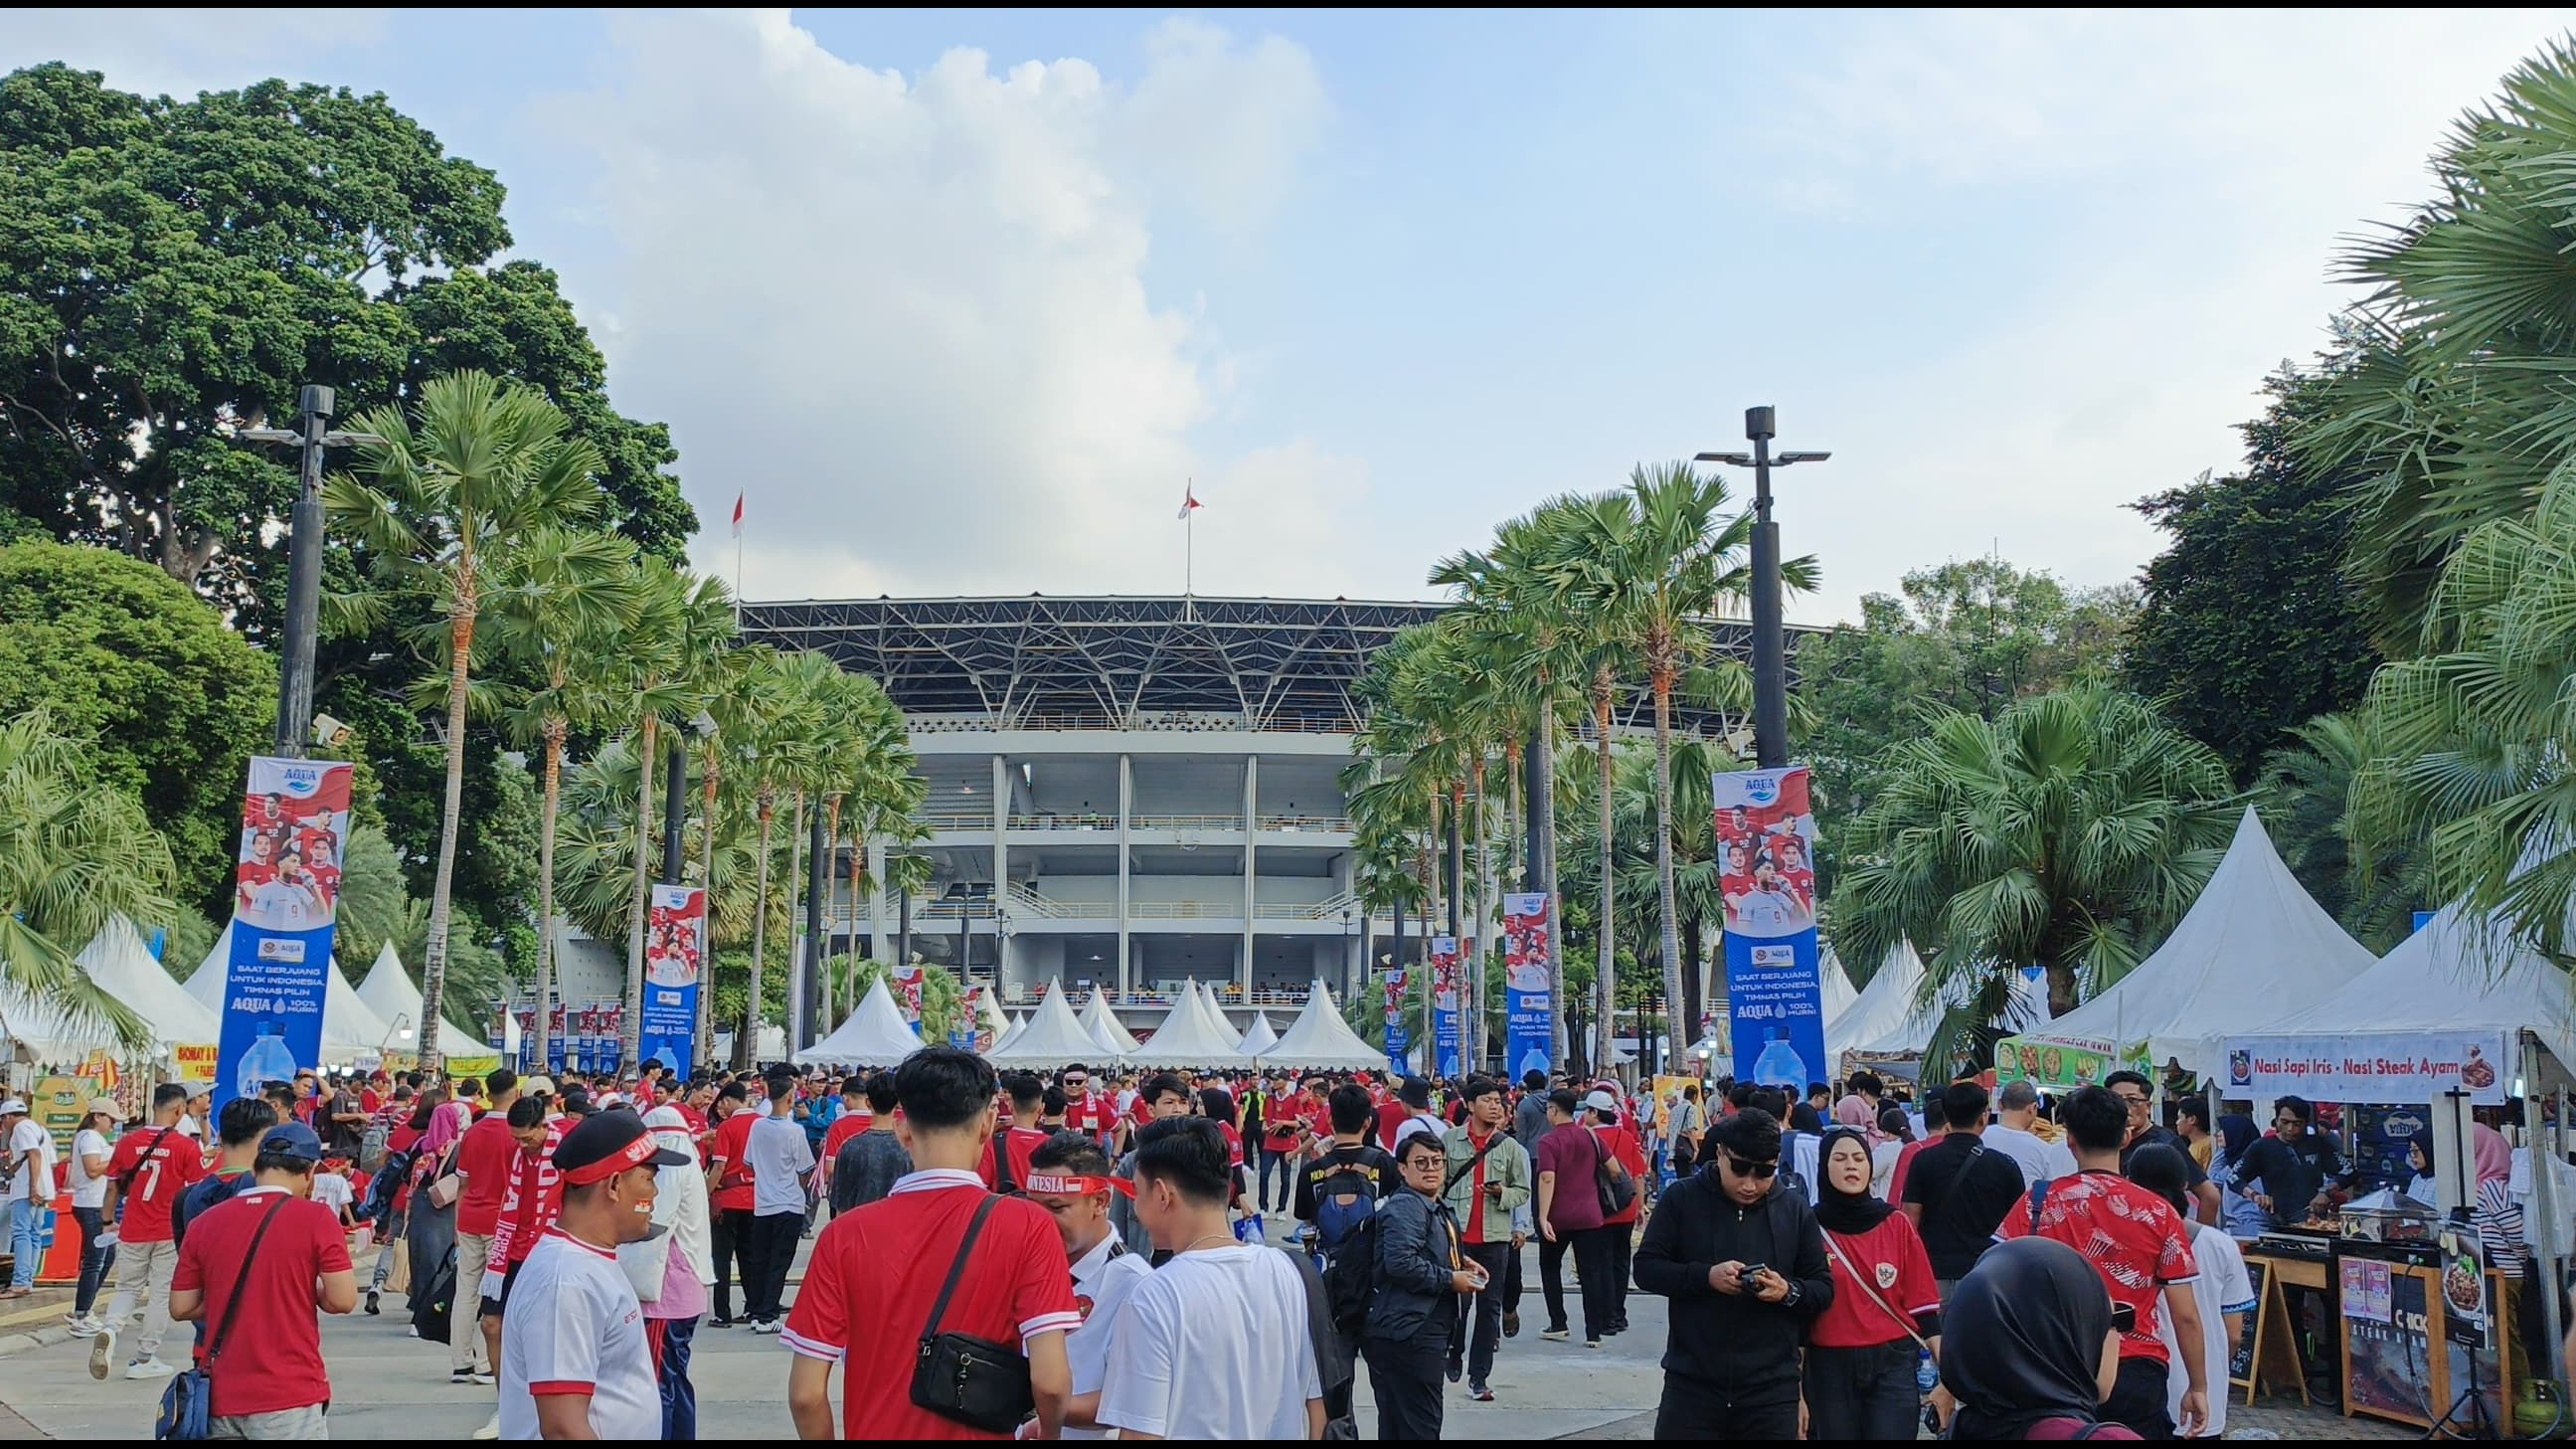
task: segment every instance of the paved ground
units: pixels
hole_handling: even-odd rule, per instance
[[[1632,1292],[1629,1310],[1635,1326],[1599,1351],[1537,1339],[1543,1323],[1534,1244],[1525,1267],[1529,1283],[1522,1336],[1504,1342],[1492,1382],[1499,1401],[1482,1406],[1451,1390],[1444,1436],[1453,1439],[1650,1439],[1666,1320],[1662,1299]],[[459,1439],[479,1427],[494,1409],[492,1389],[449,1386],[445,1349],[408,1338],[399,1298],[388,1298],[384,1316],[326,1319],[323,1343],[337,1397],[331,1417],[332,1437],[350,1439]],[[159,1382],[93,1381],[86,1374],[84,1342],[11,1340],[10,1335],[58,1321],[63,1306],[22,1299],[0,1321],[0,1423],[0,1438],[148,1438]],[[793,1430],[783,1400],[785,1353],[774,1340],[738,1331],[701,1330],[694,1374],[701,1400],[702,1439],[792,1438]],[[2253,1430],[2243,1437],[2317,1438],[2412,1438],[2393,1426],[2340,1418],[2288,1404],[2232,1409],[2230,1431]],[[1358,1398],[1363,1436],[1375,1437],[1364,1368]]]

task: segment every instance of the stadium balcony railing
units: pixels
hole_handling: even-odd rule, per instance
[[[1258,722],[1240,713],[1185,713],[1155,712],[1116,717],[1104,712],[1046,712],[1006,717],[987,714],[908,714],[907,727],[915,733],[989,733],[1005,730],[1034,731],[1115,731],[1243,733],[1250,732],[1314,733],[1352,733],[1355,722],[1340,716],[1275,716]]]

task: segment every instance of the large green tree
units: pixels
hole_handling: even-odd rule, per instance
[[[105,550],[30,540],[0,550],[0,718],[48,706],[58,727],[89,740],[89,767],[102,786],[133,794],[170,844],[180,899],[213,915],[227,914],[238,841],[245,759],[266,746],[272,734],[277,686],[275,666],[189,590],[152,565]]]
[[[2356,706],[2378,661],[2361,595],[2345,572],[2352,521],[2345,494],[2359,480],[2355,469],[2322,467],[2296,452],[2291,441],[2326,411],[2331,383],[2322,375],[2283,372],[2268,381],[2265,414],[2243,426],[2248,451],[2243,471],[2150,496],[2135,506],[2172,540],[2145,571],[2142,604],[2121,661],[2128,687],[2161,702],[2168,718],[2221,753],[2239,784],[2251,784],[2267,759],[2310,719]]]

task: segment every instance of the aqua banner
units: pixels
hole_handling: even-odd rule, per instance
[[[1534,1070],[1544,1073],[1552,1068],[1552,969],[1549,922],[1550,896],[1545,893],[1520,893],[1504,896],[1504,949],[1506,973],[1506,1064],[1515,1080]]]
[[[1454,1079],[1464,1074],[1463,1029],[1464,1025],[1462,965],[1458,938],[1445,935],[1434,937],[1431,944],[1433,1007],[1433,1032],[1436,1049],[1435,1076]]]
[[[1397,1064],[1399,1071],[1411,1044],[1403,1019],[1403,1009],[1407,972],[1400,967],[1381,973],[1384,993],[1384,1050],[1391,1063]]]
[[[685,1079],[695,1067],[695,1027],[704,955],[707,898],[704,888],[658,884],[653,887],[647,926],[646,969],[638,1049],[643,1060],[660,1062],[670,1072]],[[592,1055],[606,1063],[600,1070],[616,1070],[622,1011],[602,1011],[586,1025],[595,1034]]]
[[[1720,868],[1734,1075],[1741,1079],[1791,1088],[1793,1099],[1809,1085],[1826,1079],[1812,847],[1815,833],[1806,766],[1718,774],[1712,781]]]
[[[267,1081],[292,1081],[299,1069],[318,1069],[343,851],[348,834],[352,766],[343,763],[254,756],[249,763],[214,1089],[215,1110],[236,1096],[256,1096]]]

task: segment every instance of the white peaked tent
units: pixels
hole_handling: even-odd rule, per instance
[[[1822,952],[1820,963],[1820,1019],[1829,1024],[1858,999],[1859,992],[1829,945]]]
[[[1969,993],[1964,986],[1945,991],[1940,1001],[1917,1004],[1909,999],[1910,1012],[1901,1022],[1874,1037],[1849,1041],[1850,1050],[1884,1056],[1919,1055],[1928,1051],[1946,1010],[1965,1001]],[[2047,1019],[2047,991],[2045,974],[2033,968],[2015,972],[2001,1025],[2006,1034],[2038,1029]],[[1910,995],[1919,999],[1921,971],[1918,966],[1918,989]]]
[[[1239,1049],[1244,1055],[1257,1059],[1264,1058],[1271,1054],[1279,1039],[1278,1035],[1267,1019],[1266,1013],[1257,1013],[1252,1025],[1245,1032]]]
[[[1104,993],[1094,989],[1079,1016],[1086,1030],[1100,1043],[1102,1050],[1113,1056],[1125,1056],[1134,1052],[1138,1045],[1136,1038],[1124,1028],[1107,1006]]]
[[[2446,908],[2331,997],[2275,1020],[2249,1015],[2242,1035],[2353,1038],[2385,1033],[2417,1037],[2447,1031],[2502,1033],[2506,1039],[2506,1080],[2529,1071],[2520,1061],[2520,1032],[2527,1027],[2562,1064],[2576,1063],[2576,1000],[2571,1000],[2569,975],[2489,920],[2464,914],[2456,904]]]
[[[356,988],[357,997],[396,1033],[395,1050],[413,1050],[423,1013],[423,996],[411,981],[390,941],[382,947],[366,978]],[[439,1037],[442,1055],[452,1060],[492,1055],[485,1033],[462,1027],[442,1014]],[[407,1038],[401,1036],[402,1028],[409,1028],[414,1035]]]
[[[1066,1000],[1060,982],[1049,981],[1039,1006],[1007,1043],[999,1044],[986,1057],[997,1067],[1053,1068],[1097,1059],[1103,1048],[1083,1027]]]
[[[157,1053],[166,1055],[175,1044],[210,1045],[220,1038],[220,1018],[187,993],[155,960],[130,921],[118,915],[77,955],[75,964],[107,994],[143,1019]],[[24,1045],[38,1061],[53,1062],[80,1056],[108,1043],[108,1035],[98,1026],[77,1026],[57,1006],[9,991],[0,991],[0,1037]]]
[[[1826,1013],[1824,1033],[1830,1070],[1839,1073],[1843,1054],[1906,1024],[1912,1018],[1926,968],[1910,943],[1901,943],[1890,952],[1868,984],[1839,1015]]]
[[[1345,1023],[1327,986],[1319,979],[1312,984],[1306,1006],[1265,1056],[1271,1062],[1298,1069],[1387,1071],[1391,1068],[1386,1054],[1368,1046]]]
[[[1211,1067],[1244,1065],[1246,1059],[1240,1048],[1240,1038],[1201,987],[1193,981],[1152,1036],[1127,1056],[1132,1063],[1141,1067]]]
[[[884,977],[880,975],[852,1013],[831,1034],[795,1055],[796,1062],[838,1066],[894,1066],[923,1046],[894,1003]]]
[[[2142,1042],[2157,1065],[2173,1060],[2202,1077],[2215,1077],[2223,1064],[2222,1038],[2228,1030],[2301,1011],[2334,996],[2375,964],[2372,956],[2317,905],[2283,863],[2251,806],[2247,807],[2225,856],[2198,898],[2161,947],[2115,984],[2072,1011],[2036,1027],[2049,1035],[2114,1041],[2123,1053]]]
[[[998,993],[988,988],[978,992],[978,1014],[976,1026],[979,1037],[989,1034],[990,1041],[995,1046],[1006,1040],[1014,1025],[1003,1013],[998,1003]]]
[[[326,988],[321,1037],[321,1065],[341,1065],[404,1047],[387,1023],[368,1007],[346,980],[335,957],[326,962]],[[183,985],[188,994],[220,1016],[224,1010],[233,927],[228,923],[205,959]],[[468,1037],[480,1044],[480,1037]]]
[[[1026,1027],[1028,1018],[1026,1013],[1009,1021],[1005,1029],[997,1039],[993,1048],[987,1050],[985,1054],[988,1058],[995,1053],[1010,1046]]]

